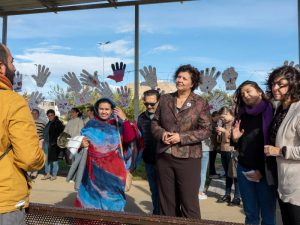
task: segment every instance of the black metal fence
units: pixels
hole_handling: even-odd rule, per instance
[[[26,224],[29,225],[138,225],[162,225],[171,224],[190,225],[240,225],[240,223],[225,222],[217,221],[203,220],[199,220],[180,218],[160,216],[147,215],[143,215],[105,211],[89,209],[83,209],[67,207],[59,207],[51,205],[39,204],[30,204],[30,206],[26,218]]]

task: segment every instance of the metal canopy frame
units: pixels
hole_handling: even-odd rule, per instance
[[[7,17],[9,16],[53,12],[54,13],[66,11],[82,10],[104,8],[115,8],[129,6],[135,6],[135,35],[134,78],[134,116],[136,120],[139,114],[139,5],[143,5],[165,3],[178,2],[197,1],[195,0],[1,0],[0,5],[0,15],[3,19],[2,34],[2,43],[6,45],[7,43]]]
[[[176,2],[195,1],[193,0],[24,0],[20,1],[16,0],[1,0],[0,7],[0,16],[4,16],[19,15],[40,13],[55,12],[79,10],[89,9],[118,7],[131,6],[164,3]]]

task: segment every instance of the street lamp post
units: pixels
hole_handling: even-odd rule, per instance
[[[107,42],[99,42],[98,45],[100,45],[100,49],[102,52],[102,66],[103,66],[102,70],[103,74],[102,72],[103,75],[103,78],[105,78],[104,73],[104,46],[109,44],[112,42],[108,41],[105,41]]]

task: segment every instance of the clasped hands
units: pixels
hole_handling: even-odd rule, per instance
[[[265,145],[264,148],[264,152],[266,156],[280,156],[282,154],[281,149],[281,148],[269,145]]]
[[[180,142],[181,141],[179,133],[167,132],[167,131],[163,133],[162,138],[163,143],[168,144],[166,145],[172,144],[176,144]]]

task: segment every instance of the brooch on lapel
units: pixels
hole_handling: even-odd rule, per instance
[[[191,103],[189,102],[185,105],[187,105],[187,107],[191,107]]]

